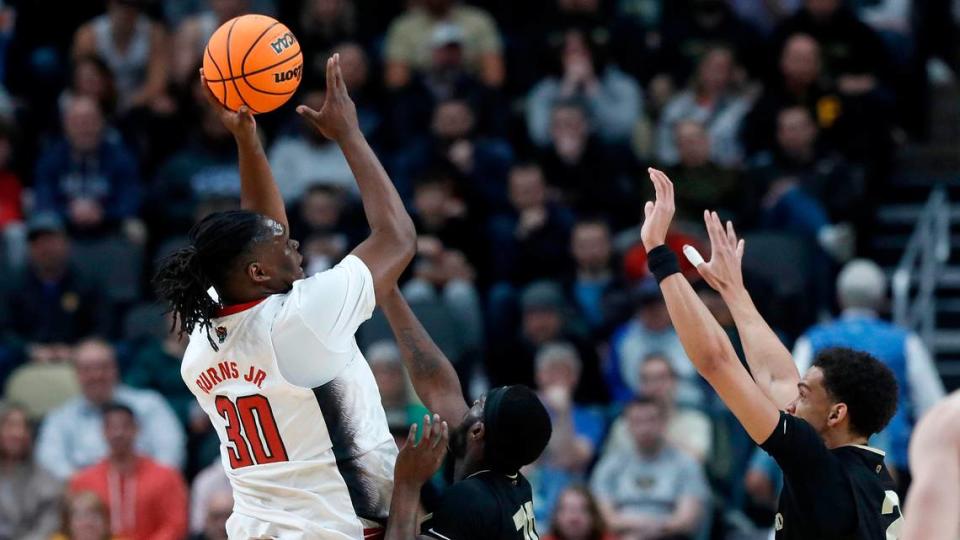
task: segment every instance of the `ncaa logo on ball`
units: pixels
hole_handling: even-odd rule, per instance
[[[269,44],[278,56],[285,50],[292,46],[296,41],[295,37],[289,31],[276,39]]]
[[[289,81],[295,79],[299,81],[302,75],[302,64],[292,69],[278,72],[274,73],[274,82],[279,83]]]

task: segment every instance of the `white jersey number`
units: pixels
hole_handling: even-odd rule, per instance
[[[885,516],[889,515],[895,517],[894,521],[890,524],[886,530],[886,540],[899,540],[901,536],[901,530],[904,524],[904,519],[900,507],[899,495],[894,491],[886,490],[881,512]]]
[[[527,502],[513,515],[513,519],[517,531],[523,531],[524,540],[539,540],[535,527],[534,514],[532,502]]]

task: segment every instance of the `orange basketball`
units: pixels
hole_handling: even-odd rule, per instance
[[[208,41],[203,60],[203,73],[209,87],[218,100],[227,108],[235,111],[244,104],[254,113],[264,113],[280,107],[294,94],[302,78],[303,61],[299,43],[286,26],[268,16],[251,14],[231,19],[218,28]]]

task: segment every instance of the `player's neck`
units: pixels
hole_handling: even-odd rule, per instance
[[[826,446],[831,450],[839,447],[855,445],[868,445],[868,438],[856,434],[852,434],[848,432],[827,432],[822,435]]]
[[[131,472],[135,467],[137,461],[135,452],[131,452],[122,454],[114,454],[110,456],[110,466],[119,472],[124,473]]]

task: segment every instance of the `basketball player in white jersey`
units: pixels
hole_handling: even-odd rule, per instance
[[[154,281],[160,297],[169,302],[181,330],[191,334],[181,369],[181,376],[211,420],[221,441],[221,458],[234,492],[234,511],[227,524],[229,538],[359,539],[380,537],[389,510],[396,446],[389,432],[374,378],[354,339],[355,329],[372,314],[376,298],[390,290],[414,254],[415,229],[392,183],[359,130],[355,107],[347,94],[336,55],[327,62],[327,99],[319,113],[301,105],[297,112],[341,148],[357,180],[371,234],[333,269],[305,279],[297,242],[291,239],[283,203],[256,133],[254,118],[245,110],[234,113],[221,108],[221,117],[238,143],[243,210],[215,213],[202,220],[190,233],[190,244],[164,260]],[[212,286],[220,301],[207,294]]]

